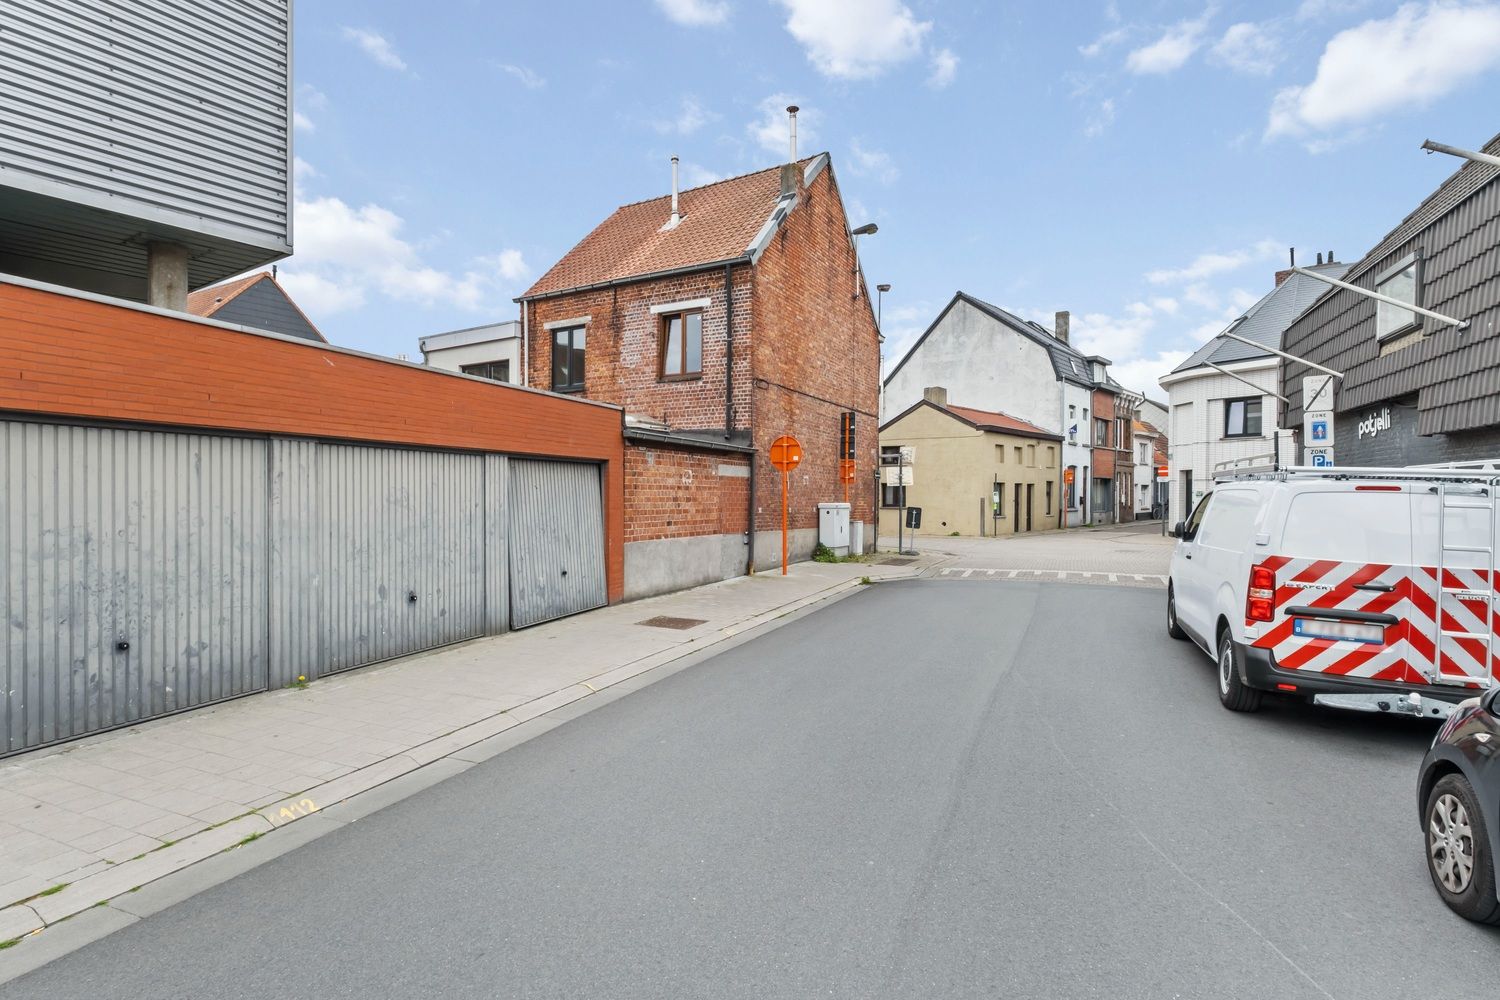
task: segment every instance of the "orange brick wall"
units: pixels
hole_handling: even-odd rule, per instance
[[[606,579],[611,603],[622,598],[625,467],[620,410],[390,361],[337,352],[323,345],[281,340],[0,282],[0,410],[88,419],[488,451],[598,461],[605,465]]]
[[[1089,432],[1089,439],[1092,444],[1096,441],[1093,420],[1104,419],[1109,425],[1109,447],[1094,446],[1092,452],[1092,469],[1089,475],[1096,479],[1113,479],[1115,474],[1114,425],[1115,395],[1101,390],[1093,390]]]
[[[747,469],[748,456],[633,445],[627,445],[625,452],[626,484],[626,542],[727,533],[742,533],[747,527],[748,477],[719,475],[721,465]]]
[[[862,284],[855,298],[856,262],[831,165],[820,171],[755,267],[753,374],[755,381],[755,444],[760,453],[757,483],[758,529],[780,529],[780,476],[768,463],[769,444],[782,434],[794,435],[803,446],[805,459],[790,479],[789,520],[791,528],[816,528],[816,503],[844,500],[844,489],[838,477],[839,412],[856,410],[856,479],[851,486],[852,520],[874,522],[874,473],[878,466],[879,347],[872,305]]]

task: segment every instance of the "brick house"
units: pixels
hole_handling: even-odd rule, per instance
[[[781,485],[767,458],[771,442],[785,433],[798,438],[806,456],[791,478],[788,508],[792,559],[807,559],[817,542],[817,503],[851,501],[853,532],[864,549],[873,549],[880,341],[830,157],[824,155],[624,206],[609,216],[521,296],[523,367],[529,385],[622,405],[626,412],[626,597],[640,597],[771,567],[780,557]],[[847,488],[840,478],[841,419],[853,413],[855,478]]]

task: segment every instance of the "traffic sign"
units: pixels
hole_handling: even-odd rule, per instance
[[[1064,470],[1063,477],[1064,484],[1070,485],[1074,482],[1075,476],[1075,471],[1073,467],[1069,467]]]
[[[844,459],[840,461],[840,478],[843,483],[852,483],[855,479],[855,461],[851,459]]]
[[[1169,478],[1169,467],[1165,465],[1156,466],[1156,476],[1158,481],[1167,481]]]
[[[1334,450],[1330,448],[1316,448],[1308,447],[1306,451],[1308,464],[1315,467],[1334,467]]]
[[[770,449],[770,460],[772,465],[780,471],[786,473],[797,467],[803,456],[802,445],[792,436],[783,435],[773,442]]]

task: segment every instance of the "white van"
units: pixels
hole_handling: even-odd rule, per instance
[[[1492,685],[1497,677],[1496,531],[1500,462],[1396,469],[1301,467],[1223,477],[1173,532],[1178,539],[1172,559],[1167,600],[1167,629],[1174,638],[1191,638],[1217,661],[1221,702],[1232,711],[1254,711],[1268,692],[1311,698],[1315,703],[1349,709],[1447,718],[1455,704]]]

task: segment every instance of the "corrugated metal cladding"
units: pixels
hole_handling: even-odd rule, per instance
[[[0,752],[15,751],[264,689],[268,674],[268,573],[266,545],[267,441],[250,439],[0,421],[0,550],[5,556],[5,657],[0,672],[7,696],[0,710]]]
[[[99,3],[92,0],[10,0],[0,6],[0,87],[5,93],[5,114],[0,119],[0,152],[6,186],[80,202],[196,232],[207,232],[285,253],[291,251],[290,188],[289,0],[163,0]]]
[[[1448,434],[1490,426],[1500,418],[1500,168],[1471,163],[1460,170],[1393,233],[1385,240],[1350,271],[1355,283],[1372,289],[1376,277],[1413,252],[1422,252],[1422,306],[1471,323],[1466,331],[1424,317],[1419,340],[1383,354],[1375,336],[1376,303],[1371,299],[1343,289],[1330,290],[1287,328],[1283,341],[1284,350],[1345,373],[1335,399],[1338,411],[1347,412],[1417,393],[1417,432],[1423,435]],[[1302,421],[1302,376],[1315,373],[1304,365],[1286,361],[1282,366],[1282,392],[1289,397],[1288,418],[1295,427]],[[1500,138],[1485,150],[1500,153]]]
[[[531,624],[606,603],[599,466],[430,450],[5,421],[0,422],[0,586],[6,630],[1,667],[0,754],[15,752],[323,674],[508,629],[511,591],[517,594],[515,625]]]
[[[327,525],[321,536],[325,618],[323,666],[326,672],[342,669],[484,635],[485,577],[483,455],[353,446],[323,446],[318,453],[319,506]]]
[[[604,547],[602,490],[598,465],[514,459],[510,460],[510,562],[512,623],[519,628],[607,604],[603,553]]]

